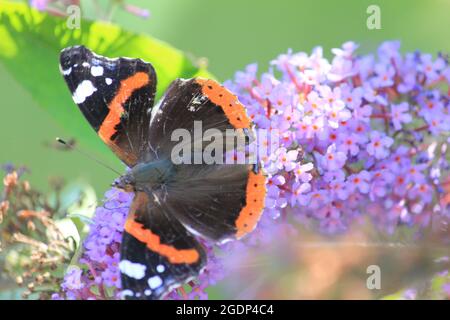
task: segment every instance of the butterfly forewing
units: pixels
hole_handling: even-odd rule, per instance
[[[97,55],[82,45],[64,49],[60,56],[60,68],[75,102],[98,135],[112,150],[123,161],[129,166],[134,166],[146,151],[151,108],[153,107],[156,88],[156,75],[152,65],[139,59],[118,58],[110,59]]]

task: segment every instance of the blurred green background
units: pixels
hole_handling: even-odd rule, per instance
[[[224,1],[196,0],[137,0],[128,2],[150,10],[152,16],[147,20],[141,19],[120,10],[116,11],[113,21],[130,30],[148,34],[167,42],[186,53],[194,59],[207,58],[209,70],[221,80],[226,80],[249,63],[258,62],[262,70],[267,69],[269,61],[288,49],[310,52],[313,47],[321,45],[327,57],[331,57],[330,49],[339,46],[345,41],[352,40],[361,44],[360,52],[370,52],[382,41],[392,39],[401,40],[403,51],[419,50],[432,53],[450,52],[450,20],[448,16],[450,9],[450,0],[421,1],[393,0],[379,1],[352,0],[338,1],[333,0],[311,1],[287,0],[268,1],[264,0],[228,0]],[[17,165],[25,165],[32,171],[29,180],[43,190],[47,188],[49,177],[60,176],[68,180],[82,178],[93,185],[98,195],[102,195],[116,175],[75,152],[61,152],[47,146],[57,136],[72,138],[69,134],[33,101],[33,97],[19,86],[0,63],[0,87],[1,125],[0,163],[11,162]],[[381,7],[381,30],[369,30],[366,26],[367,8],[372,3]],[[85,18],[97,18],[91,1],[85,0],[82,4]],[[110,164],[121,171],[122,166],[118,161]],[[30,68],[40,61],[30,61]]]

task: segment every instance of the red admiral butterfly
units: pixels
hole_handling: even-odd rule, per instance
[[[171,159],[171,152],[176,142],[171,139],[172,133],[179,128],[193,134],[195,121],[201,121],[204,130],[215,129],[225,133],[227,129],[239,130],[249,136],[254,129],[244,107],[233,94],[215,81],[201,78],[175,80],[170,86],[159,104],[154,106],[157,79],[155,71],[151,64],[138,59],[121,58],[111,59],[100,56],[81,45],[64,49],[60,56],[60,68],[70,90],[74,101],[99,136],[131,170],[117,180],[116,186],[135,193],[123,234],[120,268],[124,296],[129,299],[160,299],[172,289],[185,283],[199,275],[206,263],[205,251],[194,235],[198,235],[216,242],[240,238],[254,229],[262,212],[266,193],[264,176],[258,164],[175,164]]]

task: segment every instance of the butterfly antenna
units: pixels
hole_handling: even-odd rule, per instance
[[[98,159],[72,145],[68,143],[64,140],[58,137],[57,136],[56,141],[64,145],[68,148],[75,151],[92,160],[106,168],[107,168],[120,176],[122,174],[110,166]]]

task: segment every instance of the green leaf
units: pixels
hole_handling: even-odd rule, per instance
[[[142,34],[137,34],[124,30],[118,26],[103,22],[95,22],[82,20],[80,29],[69,29],[66,25],[66,20],[37,11],[22,3],[15,3],[0,0],[0,61],[17,80],[33,97],[40,107],[49,112],[80,144],[93,150],[98,150],[112,159],[117,159],[95,134],[71,99],[70,94],[59,71],[58,64],[60,50],[69,46],[83,44],[99,54],[111,57],[124,56],[141,58],[152,63],[156,70],[158,77],[158,88],[157,95],[159,98],[171,82],[177,78],[190,78],[198,75],[206,77],[212,77],[208,72],[195,66],[187,57],[177,50],[165,43]]]

